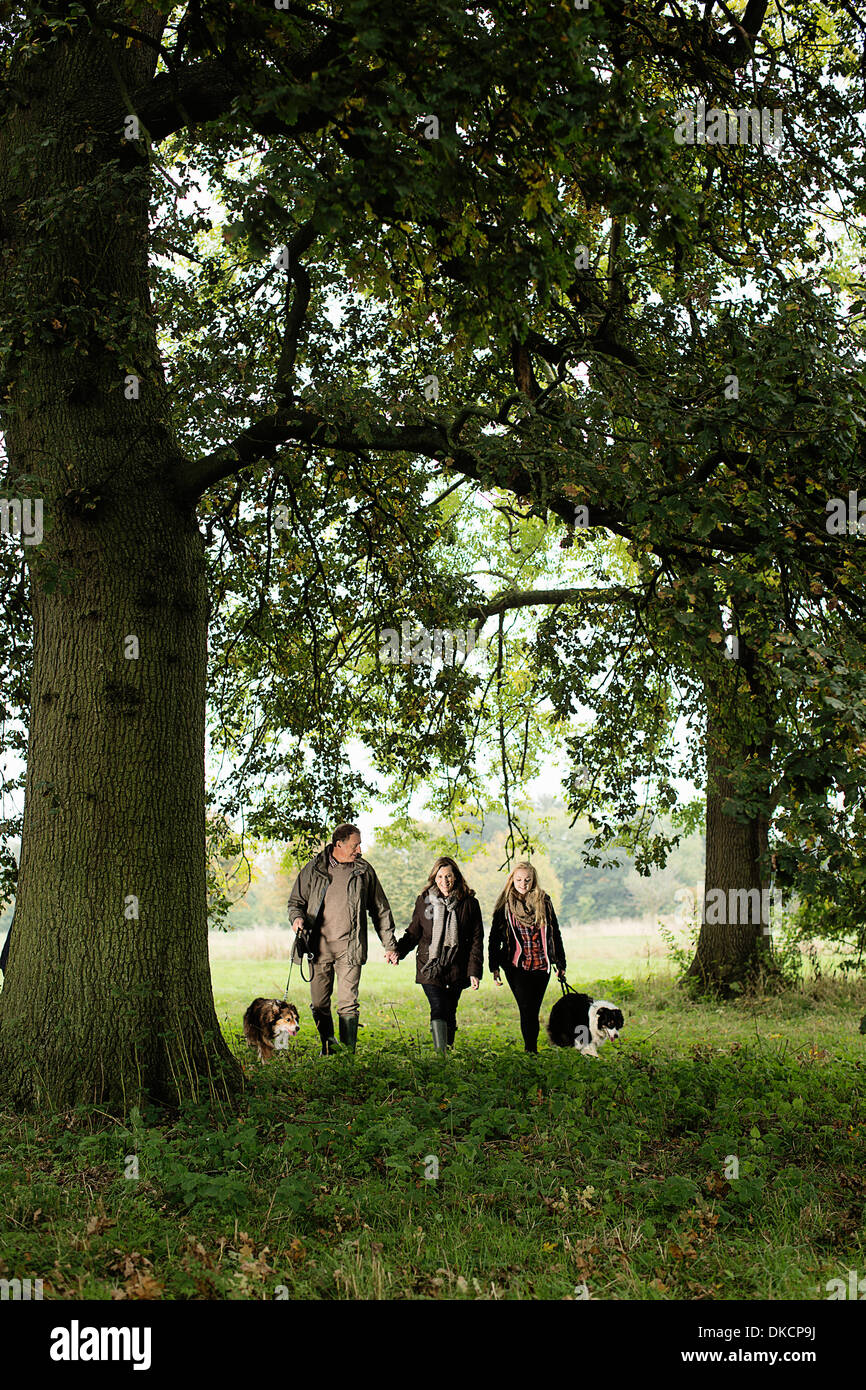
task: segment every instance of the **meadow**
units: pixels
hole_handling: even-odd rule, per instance
[[[91,1108],[37,1117],[0,1116],[3,1148],[1,1277],[42,1277],[46,1299],[552,1299],[729,1300],[825,1299],[827,1280],[866,1273],[862,1014],[866,1011],[866,986],[820,971],[795,989],[718,1004],[690,1001],[677,986],[660,937],[633,924],[609,923],[566,934],[570,982],[619,1000],[627,1020],[622,1038],[593,1061],[541,1042],[537,1058],[523,1054],[512,995],[485,978],[478,993],[463,995],[455,1051],[444,1058],[432,1053],[426,1005],[410,962],[387,967],[376,943],[362,979],[359,1051],[323,1060],[296,967],[290,994],[300,1008],[302,1030],[285,1053],[263,1068],[242,1042],[240,1018],[254,994],[282,994],[288,968],[285,933],[263,931],[212,937],[212,966],[218,1017],[245,1067],[247,1081],[241,1113],[219,1117],[205,1103],[188,1105],[170,1125],[138,1112],[122,1123]],[[542,1017],[559,993],[551,983]]]

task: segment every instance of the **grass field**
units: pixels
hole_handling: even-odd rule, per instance
[[[692,1003],[681,995],[661,956],[631,929],[574,933],[566,943],[571,984],[602,987],[624,1007],[626,1030],[595,1062],[541,1043],[538,1058],[523,1054],[511,992],[485,979],[478,994],[462,996],[456,1051],[443,1059],[431,1049],[426,1004],[410,960],[393,969],[376,959],[364,969],[358,1053],[321,1060],[306,991],[295,974],[290,994],[301,1009],[302,1030],[289,1051],[265,1068],[253,1061],[239,1034],[242,1012],[255,994],[282,994],[288,966],[281,938],[214,938],[213,978],[218,1015],[249,1076],[241,1115],[220,1121],[204,1107],[189,1106],[170,1128],[145,1115],[121,1124],[93,1110],[30,1118],[3,1115],[1,1277],[43,1278],[45,1297],[206,1299],[363,1298],[824,1299],[828,1279],[866,1273],[863,1061],[865,985],[825,977],[783,994],[722,1005]],[[255,958],[227,958],[241,945]],[[550,985],[543,1016],[559,993]]]

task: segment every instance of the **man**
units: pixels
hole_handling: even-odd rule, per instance
[[[330,1055],[336,1046],[330,1005],[335,969],[337,977],[340,1042],[355,1052],[358,1026],[358,992],[361,969],[367,958],[367,919],[369,913],[390,963],[397,964],[396,944],[390,907],[372,866],[360,857],[361,833],[355,825],[341,824],[334,830],[330,844],[302,867],[288,900],[288,918],[296,935],[292,958],[299,963],[303,954],[312,954],[311,1009],[322,1043],[322,1055]]]

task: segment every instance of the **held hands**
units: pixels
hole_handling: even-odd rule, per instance
[[[478,990],[480,983],[479,977],[470,976],[470,983],[473,990]]]
[[[388,963],[396,966],[399,962],[399,957],[396,951],[385,951],[385,958]]]

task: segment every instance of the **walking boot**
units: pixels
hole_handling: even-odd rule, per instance
[[[448,1029],[446,1020],[431,1020],[431,1029],[434,1049],[444,1053],[446,1048]]]
[[[345,1017],[340,1014],[338,1019],[339,1025],[340,1043],[354,1053],[356,1048],[358,1027],[358,1015]]]
[[[319,1033],[322,1045],[320,1056],[333,1055],[338,1048],[334,1034],[333,1021],[330,1009],[312,1009],[315,1024]]]
[[[449,1022],[447,1032],[447,1045],[449,1049],[452,1049],[454,1045],[457,1028],[456,1022],[452,1023]]]

